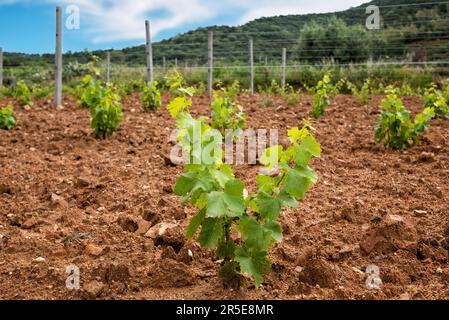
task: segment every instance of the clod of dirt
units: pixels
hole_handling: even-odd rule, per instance
[[[299,276],[299,281],[314,286],[318,285],[322,288],[335,288],[337,281],[337,274],[333,266],[328,263],[325,259],[321,258],[311,258],[306,263],[302,273]]]
[[[37,219],[33,217],[25,221],[21,226],[23,229],[28,230],[34,228],[38,223]]]
[[[101,265],[95,269],[92,273],[92,277],[101,279],[103,283],[110,283],[115,282],[128,283],[131,277],[131,273],[129,267],[122,263],[110,263]]]
[[[167,246],[166,248],[165,246],[161,254],[161,259],[165,260],[168,259],[176,260],[177,256],[175,251],[172,246]]]
[[[148,274],[148,279],[146,285],[152,288],[158,288],[162,289],[173,288],[180,288],[190,286],[195,283],[196,275],[190,269],[186,264],[170,259],[159,261],[156,265],[152,266]]]
[[[430,163],[435,162],[435,156],[433,153],[425,152],[424,152],[419,155],[419,157],[413,162],[418,163]]]
[[[141,215],[144,220],[150,222],[151,224],[151,226],[153,226],[160,222],[160,216],[156,213],[154,211],[142,208],[141,211]]]
[[[101,296],[101,295],[104,290],[104,284],[98,281],[94,280],[84,285],[83,290],[83,296],[87,299],[95,299]]]
[[[369,254],[373,252],[382,254],[386,254],[394,252],[400,249],[416,252],[417,246],[417,233],[414,222],[413,220],[396,215],[387,215],[380,226],[372,228],[368,231],[364,239],[361,241],[360,246],[362,250],[365,254]]]
[[[152,238],[156,246],[172,246],[174,250],[177,254],[180,251],[184,244],[185,240],[183,231],[179,225],[172,223],[163,223],[158,224],[150,229],[146,234],[145,237]]]
[[[313,255],[314,253],[314,249],[311,247],[305,247],[299,254],[296,261],[296,264],[300,266],[304,267]]]
[[[141,236],[145,235],[148,231],[153,225],[152,222],[147,221],[142,218],[137,221],[138,225],[138,228],[136,232],[135,232],[136,234]]]
[[[74,185],[78,188],[85,188],[89,187],[91,183],[89,179],[88,178],[80,177],[78,178],[77,178]]]
[[[55,208],[59,207],[64,209],[68,209],[69,207],[68,203],[63,197],[59,196],[54,193],[52,193],[50,199],[52,207]]]
[[[87,244],[84,250],[85,254],[94,257],[98,257],[102,255],[103,253],[103,248],[100,247],[93,244]]]
[[[178,227],[178,225],[173,223],[169,223],[163,222],[152,227],[144,236],[152,239],[155,240],[159,238],[164,237],[167,233],[168,230],[171,229]]]
[[[127,217],[123,216],[121,217],[119,217],[118,221],[117,221],[121,228],[125,231],[129,232],[134,233],[139,229],[139,225],[137,221],[131,217]]]

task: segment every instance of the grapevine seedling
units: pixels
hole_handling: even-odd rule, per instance
[[[23,80],[22,80],[18,82],[14,91],[14,98],[18,103],[21,108],[22,108],[26,106],[32,107],[33,103],[31,95],[31,90]]]
[[[160,92],[157,87],[159,83],[155,82],[153,84],[149,83],[145,86],[143,87],[142,92],[141,99],[142,107],[144,111],[149,112],[159,109],[162,105]]]
[[[330,99],[338,95],[345,82],[344,80],[340,80],[335,87],[332,83],[329,75],[325,74],[322,80],[319,81],[316,88],[312,90],[313,97],[312,102],[312,110],[311,115],[317,119],[324,115],[325,111],[330,103]]]
[[[198,234],[197,240],[205,249],[215,249],[217,257],[222,261],[219,275],[226,285],[244,284],[244,274],[254,278],[256,288],[261,285],[271,266],[267,251],[274,245],[282,240],[282,228],[278,219],[284,206],[298,208],[300,200],[304,199],[306,193],[313,184],[317,182],[317,174],[309,166],[312,159],[321,155],[320,144],[312,137],[307,129],[292,128],[289,133],[291,145],[286,149],[280,145],[267,149],[260,161],[270,170],[277,168],[279,174],[273,177],[260,174],[257,179],[259,191],[245,196],[245,184],[235,177],[231,166],[223,163],[222,135],[207,124],[207,118],[193,119],[186,106],[168,110],[175,119],[179,131],[179,142],[184,151],[188,154],[189,164],[185,167],[184,172],[177,180],[174,192],[181,197],[183,205],[189,202],[198,209],[197,215],[192,218],[187,229],[187,238],[192,239]]]
[[[403,104],[393,89],[389,87],[387,96],[382,102],[383,111],[381,115],[377,120],[375,124],[375,138],[377,142],[384,141],[386,147],[394,149],[404,149],[418,144],[421,136],[430,125],[430,121],[435,117],[435,112],[433,107],[428,107],[424,109],[424,111],[416,116],[413,123],[410,118],[410,112]]]
[[[120,98],[114,91],[112,86],[103,87],[99,81],[94,79],[89,75],[83,79],[86,88],[82,96],[82,100],[89,108],[92,119],[91,126],[94,130],[94,135],[98,138],[105,139],[111,135],[120,128],[120,124],[123,120],[124,116],[121,109]]]
[[[449,116],[449,107],[444,95],[442,91],[438,90],[437,90],[436,86],[433,86],[426,90],[426,94],[424,99],[425,103],[424,101],[425,108],[433,108],[435,112],[436,117],[440,117],[440,118]]]
[[[0,109],[0,129],[9,130],[13,129],[15,127],[16,123],[16,118],[14,115],[14,111],[13,106],[11,103],[6,107],[4,107]]]
[[[367,105],[371,100],[371,94],[372,96],[371,87],[371,80],[367,79],[363,85],[360,89],[355,85],[347,81],[347,85],[349,89],[350,89],[352,93],[357,99],[361,105]]]
[[[287,84],[285,90],[282,95],[286,103],[291,106],[297,105],[299,102],[299,92],[296,92],[292,85]]]
[[[212,110],[212,128],[219,130],[223,136],[227,130],[236,132],[245,128],[246,115],[243,111],[243,107],[235,100],[240,90],[240,84],[236,81],[229,89],[223,88],[218,91],[214,91],[214,96],[211,108]]]

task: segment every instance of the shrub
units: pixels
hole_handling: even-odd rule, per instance
[[[215,249],[217,257],[222,261],[219,275],[226,285],[234,285],[239,286],[244,283],[244,274],[253,278],[257,288],[263,283],[265,275],[269,273],[271,265],[268,255],[269,249],[276,243],[282,240],[282,229],[279,219],[283,206],[298,208],[298,201],[304,199],[306,193],[317,180],[317,174],[308,166],[313,157],[320,157],[321,147],[306,129],[293,128],[289,133],[291,144],[286,151],[282,146],[275,146],[266,150],[260,161],[270,170],[277,168],[279,172],[276,176],[258,175],[258,191],[245,196],[245,187],[243,182],[235,177],[231,166],[223,163],[222,135],[206,124],[206,118],[195,119],[187,112],[188,106],[177,113],[170,112],[177,119],[177,126],[180,131],[179,139],[181,146],[187,153],[191,164],[186,166],[183,173],[177,180],[174,192],[182,198],[182,204],[189,202],[198,209],[198,214],[191,219],[187,229],[187,239],[193,239],[198,232],[198,241],[205,249]],[[193,142],[201,151],[192,146]],[[198,131],[202,135],[194,135]]]
[[[0,129],[9,130],[13,129],[15,127],[16,123],[16,118],[14,114],[13,104],[12,106],[11,102],[7,107],[4,107],[0,109]]]
[[[408,148],[419,143],[419,140],[422,135],[429,126],[431,121],[435,116],[434,108],[425,108],[424,111],[416,116],[413,122],[411,121],[409,112],[398,97],[395,91],[390,88],[386,98],[382,102],[383,111],[381,115],[377,120],[375,124],[375,138],[377,142],[384,141],[386,147],[394,149],[403,149]]]
[[[149,83],[142,88],[141,102],[143,110],[147,112],[150,112],[158,109],[161,108],[162,104],[160,91],[159,91],[157,87],[159,83],[155,82],[153,84]]]

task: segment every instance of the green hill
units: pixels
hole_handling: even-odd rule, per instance
[[[449,3],[435,0],[374,0],[369,3],[340,12],[320,14],[296,15],[281,16],[257,19],[239,27],[215,26],[194,30],[154,44],[153,51],[156,66],[162,66],[165,57],[167,65],[173,65],[176,59],[181,67],[185,64],[191,66],[204,66],[207,60],[207,33],[214,30],[214,47],[217,64],[242,64],[248,60],[248,40],[254,39],[254,52],[256,63],[278,63],[281,58],[281,51],[283,47],[287,48],[290,62],[307,63],[319,63],[325,60],[332,60],[338,63],[364,62],[369,59],[380,60],[388,60],[407,59],[413,61],[433,61],[448,60],[449,36]],[[112,52],[112,62],[130,65],[145,65],[145,46],[137,46]],[[5,53],[5,65],[14,66],[40,63],[45,64],[53,64],[53,55],[32,55]],[[369,31],[364,27],[367,16],[365,9],[370,3],[380,7],[382,21],[380,30]],[[88,62],[91,54],[85,51],[65,54],[65,61]],[[103,59],[107,51],[94,51],[95,55]]]

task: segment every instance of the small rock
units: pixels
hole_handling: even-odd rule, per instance
[[[403,293],[405,294],[401,294],[399,297],[399,300],[403,301],[407,301],[410,300],[410,295],[407,293]]]
[[[84,291],[87,295],[88,298],[93,299],[98,298],[102,293],[104,289],[104,284],[98,281],[94,280],[85,285],[83,289],[84,289]]]
[[[93,244],[87,244],[84,250],[85,254],[91,256],[96,257],[101,256],[103,252],[103,248],[100,247]]]
[[[34,262],[42,263],[46,261],[46,259],[42,257],[37,257],[39,258],[34,259]]]
[[[37,224],[38,223],[37,219],[33,217],[34,218],[31,218],[25,221],[25,222],[20,226],[24,229],[28,230],[34,228]]]
[[[87,209],[86,207],[85,213],[88,215],[94,215],[96,213],[95,209],[91,208],[93,207],[88,207]]]
[[[295,272],[300,273],[304,270],[301,266],[299,266],[295,268]]]
[[[427,211],[421,210],[414,210],[414,214],[418,217],[423,217],[427,215],[428,213]]]
[[[150,229],[149,230],[145,235],[145,237],[153,239],[155,239],[157,238],[165,235],[168,229],[176,228],[179,225],[172,223],[167,223],[163,222],[156,225]]]
[[[143,218],[142,218],[137,221],[138,227],[137,231],[135,232],[136,234],[141,236],[145,235],[152,226],[152,222],[144,220]]]
[[[51,196],[51,203],[53,207],[59,207],[67,209],[69,208],[68,202],[62,197],[57,195],[54,193],[52,193]]]

